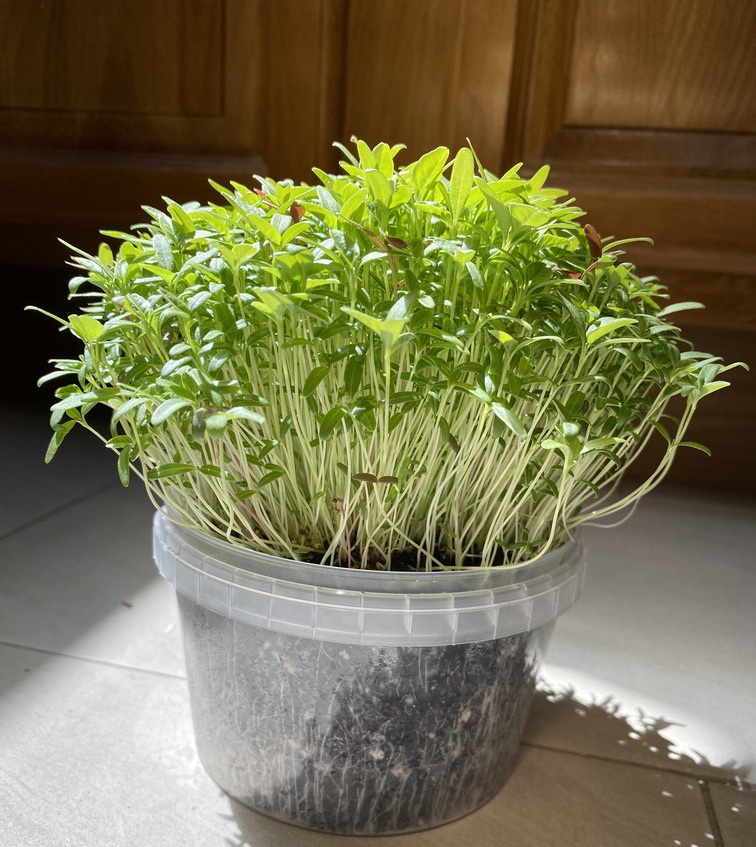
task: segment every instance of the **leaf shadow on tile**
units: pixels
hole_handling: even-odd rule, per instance
[[[684,725],[665,716],[651,715],[638,708],[632,717],[623,716],[620,704],[610,696],[588,704],[576,697],[574,690],[554,688],[543,684],[536,693],[524,734],[523,743],[534,746],[598,758],[651,767],[676,773],[724,782],[742,782],[748,779],[751,770],[749,765],[732,760],[718,763],[712,762],[703,754],[696,751],[683,752],[663,733],[671,727]]]

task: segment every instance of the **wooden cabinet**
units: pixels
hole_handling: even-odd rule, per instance
[[[709,339],[724,344],[723,354],[756,359],[756,4],[750,0],[450,0],[307,0],[4,0],[0,14],[0,264],[60,266],[67,254],[57,236],[93,247],[100,228],[124,227],[140,217],[140,205],[167,195],[176,200],[210,199],[207,178],[249,180],[254,172],[307,180],[312,164],[331,170],[338,160],[330,142],[351,137],[406,143],[410,157],[438,144],[460,147],[469,137],[487,168],[502,171],[520,160],[528,169],[551,163],[553,183],[569,188],[602,235],[652,235],[655,247],[635,246],[628,251],[642,270],[659,274],[677,300],[704,299],[708,310],[682,315],[703,344]],[[679,478],[741,483],[743,451],[735,445],[756,423],[753,386],[740,372],[724,416],[708,427],[728,455],[714,463],[685,465]]]

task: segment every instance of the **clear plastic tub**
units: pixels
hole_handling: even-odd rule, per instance
[[[350,570],[296,562],[254,553],[181,527],[156,514],[153,539],[154,555],[159,571],[177,590],[184,634],[191,703],[199,756],[209,774],[230,795],[260,812],[305,828],[336,833],[373,835],[406,832],[433,827],[465,815],[495,796],[512,770],[540,662],[557,616],[575,603],[582,586],[584,563],[580,542],[571,542],[524,569],[410,574]]]

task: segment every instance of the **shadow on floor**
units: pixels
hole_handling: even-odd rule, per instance
[[[574,691],[543,687],[536,693],[522,743],[591,757],[650,767],[676,773],[727,782],[742,782],[748,778],[750,767],[731,761],[716,764],[697,751],[682,752],[663,734],[668,728],[683,725],[665,717],[646,714],[639,708],[632,717],[623,716],[620,704],[610,697],[588,704],[576,698]]]

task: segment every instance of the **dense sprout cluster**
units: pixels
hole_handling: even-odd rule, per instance
[[[57,391],[49,456],[77,423],[94,430],[86,415],[99,403],[113,410],[108,445],[118,453],[121,478],[135,470],[156,502],[167,505],[177,519],[238,544],[276,555],[369,568],[516,566],[558,545],[580,523],[625,507],[663,478],[700,398],[722,386],[720,360],[686,349],[668,315],[693,303],[665,307],[665,289],[621,260],[620,242],[604,243],[560,191],[544,187],[548,169],[523,179],[516,168],[498,178],[483,169],[467,147],[450,160],[447,148],[437,148],[406,167],[394,163],[399,147],[358,143],[335,176],[315,170],[316,186],[259,178],[257,188],[216,186],[224,203],[206,206],[166,202],[166,210],[147,208],[151,220],[130,233],[103,233],[119,242],[116,253],[104,243],[96,256],[77,252],[74,262],[85,274],[71,280],[72,296],[85,298],[80,312],[61,321],[85,346],[79,360],[55,360],[54,374],[75,378]],[[636,490],[622,499],[611,496],[624,470],[656,431],[667,441],[662,462]],[[664,410],[675,395],[684,398],[682,416],[670,425]]]

